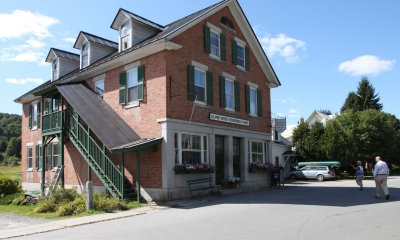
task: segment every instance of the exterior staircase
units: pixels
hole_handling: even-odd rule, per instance
[[[125,198],[125,192],[130,197],[132,192],[128,191],[131,188],[125,189],[125,179],[122,172],[112,161],[106,154],[104,149],[100,147],[97,143],[90,135],[90,129],[84,127],[79,121],[79,116],[75,115],[68,111],[67,118],[69,122],[66,129],[69,138],[89,165],[91,169],[95,172],[98,177],[102,182],[106,188],[113,196],[121,198]]]

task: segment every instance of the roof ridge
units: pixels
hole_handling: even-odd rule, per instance
[[[162,25],[148,19],[132,12],[127,10],[123,8],[120,8],[119,11],[121,11],[121,10],[133,15],[134,16],[139,18],[145,21],[149,22],[162,28],[164,28],[166,27]]]
[[[53,50],[54,50],[67,53],[70,54],[77,55],[75,56],[80,56],[80,55],[75,53],[64,50],[63,50],[56,48],[52,47],[51,46],[50,51]]]
[[[106,41],[111,42],[117,44],[118,44],[118,43],[111,40],[107,39],[103,37],[101,37],[97,35],[89,33],[85,31],[80,31],[80,33],[90,35],[94,37],[96,37]]]

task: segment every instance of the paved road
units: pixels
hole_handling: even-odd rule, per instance
[[[138,216],[76,227],[26,237],[17,239],[114,239],[171,239],[175,240],[200,239],[267,239],[326,240],[349,239],[353,240],[400,239],[400,177],[391,177],[389,183],[392,199],[388,201],[374,198],[374,183],[370,180],[365,182],[365,191],[359,191],[355,186],[355,181],[303,182],[298,182],[283,188],[268,189],[258,192],[238,194],[224,197],[205,203],[183,207],[166,208]]]

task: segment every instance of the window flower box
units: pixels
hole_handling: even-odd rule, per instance
[[[212,166],[208,164],[176,164],[174,168],[175,174],[186,174],[209,173],[213,173],[215,170],[216,169]]]
[[[239,177],[231,176],[230,176],[228,180],[228,184],[227,187],[230,188],[236,188],[238,184],[239,185],[240,183],[240,179]]]
[[[249,172],[253,173],[256,172],[271,172],[276,170],[277,169],[273,164],[269,163],[255,162],[253,162],[249,164]]]

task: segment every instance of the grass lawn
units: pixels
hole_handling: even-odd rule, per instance
[[[21,166],[19,165],[17,166],[10,167],[8,166],[0,166],[0,177],[8,177],[14,180],[19,180],[17,181],[21,182]]]

